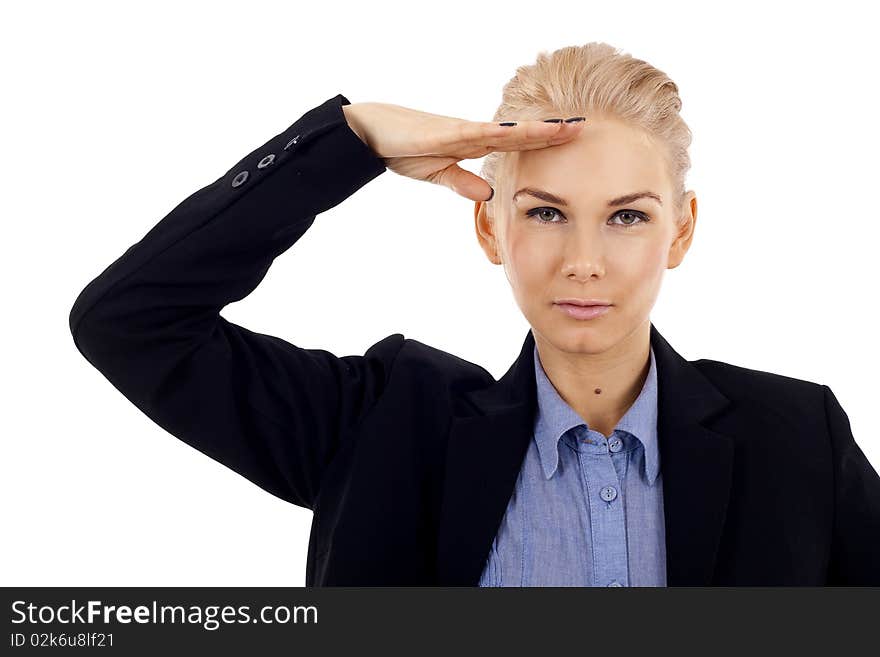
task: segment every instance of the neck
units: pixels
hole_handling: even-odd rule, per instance
[[[592,430],[596,430],[609,437],[620,420],[637,398],[643,388],[650,366],[650,321],[646,320],[638,329],[607,351],[597,354],[574,353],[562,351],[534,332],[540,362],[548,378],[564,401],[576,411]]]

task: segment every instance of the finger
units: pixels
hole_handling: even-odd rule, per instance
[[[538,128],[530,133],[531,125],[524,125],[524,135],[517,135],[516,131],[522,124],[518,122],[516,126],[499,126],[499,128],[515,131],[512,134],[504,135],[497,137],[488,144],[495,150],[523,150],[537,148],[542,148],[567,142],[579,135],[585,125],[584,121],[568,123],[564,122],[558,123],[551,123],[528,121],[523,124],[549,125],[556,127],[556,131],[552,132],[548,135],[542,134]]]
[[[537,141],[487,144],[483,149],[484,153],[495,151],[502,152],[506,152],[530,150],[537,150],[565,143],[573,139],[579,132],[566,131],[565,134],[549,139]]]
[[[462,168],[455,163],[438,172],[434,181],[446,186],[456,193],[472,201],[484,201],[492,194],[492,189],[488,182],[479,176]]]
[[[548,122],[537,120],[516,121],[516,125],[483,124],[484,137],[474,140],[480,145],[489,145],[540,144],[549,145],[569,140],[579,133],[585,122]]]
[[[500,140],[506,143],[534,141],[553,139],[563,128],[561,124],[532,120],[518,122],[517,126],[501,126],[497,123],[464,121],[457,122],[441,142],[447,150],[456,151],[464,149],[478,148]]]
[[[513,151],[539,149],[564,143],[576,137],[583,128],[584,122],[560,123],[551,123],[535,120],[517,122],[516,126],[502,126],[496,123],[480,123],[460,128],[462,141],[452,146],[451,151],[466,157],[481,157],[492,151],[508,152]]]
[[[538,150],[562,144],[571,140],[579,134],[580,130],[573,131],[569,130],[561,130],[554,137],[529,141],[511,141],[502,139],[500,143],[496,142],[478,146],[466,147],[453,153],[459,159],[482,158],[494,151],[499,152]]]

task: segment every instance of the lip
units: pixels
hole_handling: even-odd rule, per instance
[[[559,298],[554,301],[554,303],[561,304],[565,304],[581,306],[608,306],[612,305],[611,302],[599,299],[593,299],[589,298],[585,299],[577,298]]]
[[[557,302],[553,305],[560,309],[570,317],[580,320],[587,320],[599,317],[607,313],[612,306],[610,305],[581,305],[569,303],[563,303]]]

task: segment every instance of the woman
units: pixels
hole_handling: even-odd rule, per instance
[[[686,361],[667,343],[648,319],[666,269],[680,265],[692,241],[697,209],[695,194],[684,189],[690,133],[679,115],[678,88],[664,73],[605,44],[593,43],[541,55],[508,83],[493,122],[473,122],[382,103],[351,103],[341,94],[327,100],[241,160],[213,183],[189,196],[83,290],[70,312],[70,327],[79,351],[143,412],[166,430],[282,499],[314,511],[307,566],[306,585],[628,586],[880,584],[880,479],[852,437],[847,416],[828,386],[708,360]],[[340,357],[246,329],[222,318],[220,310],[254,291],[275,258],[291,247],[322,214],[386,171],[442,185],[475,202],[476,237],[491,262],[502,266],[531,329],[515,362],[498,382],[483,368],[396,332],[375,344],[363,354]],[[457,161],[486,156],[480,177],[457,166]]]

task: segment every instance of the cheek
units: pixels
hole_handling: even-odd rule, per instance
[[[634,265],[640,275],[652,277],[660,273],[665,269],[665,265],[667,254],[660,244],[649,244],[641,252],[638,258],[634,258]]]
[[[526,284],[533,276],[537,266],[536,258],[540,251],[533,240],[529,240],[518,230],[509,230],[506,236],[505,247],[505,267],[508,273],[508,277],[511,281]]]
[[[666,269],[667,253],[659,244],[646,244],[644,249],[640,249],[637,254],[631,252],[628,257],[618,263],[619,271],[626,272],[625,276],[628,282],[628,287],[639,296],[653,297],[659,287]]]

